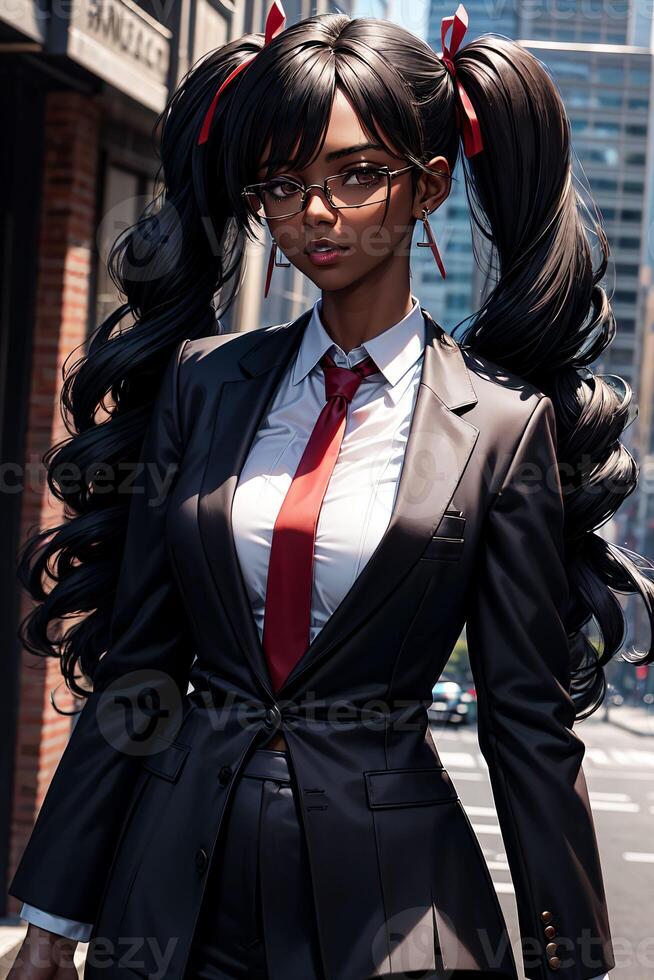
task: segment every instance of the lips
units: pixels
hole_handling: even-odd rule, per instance
[[[337,243],[327,239],[320,239],[309,243],[304,251],[308,254],[319,249],[323,249],[331,248],[341,249],[345,248]]]

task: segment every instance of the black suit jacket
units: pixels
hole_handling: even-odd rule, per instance
[[[587,980],[614,966],[600,862],[583,769],[584,743],[574,734],[565,615],[569,598],[563,556],[563,509],[555,455],[555,419],[551,400],[533,386],[459,345],[423,310],[427,330],[424,363],[393,514],[380,543],[345,597],[277,692],[273,692],[234,546],[229,515],[234,489],[254,434],[309,321],[310,309],[289,324],[181,343],[167,368],[142,452],[143,467],[135,482],[110,641],[10,887],[11,895],[57,914],[96,924],[89,953],[101,939],[114,968],[97,967],[102,950],[88,960],[85,977],[148,976],[156,967],[154,948],[173,942],[167,977],[183,978],[213,853],[231,793],[247,754],[280,727],[287,740],[308,850],[326,980],[354,980],[411,970],[498,969],[498,975],[517,976],[501,910],[477,840],[429,733],[427,712],[432,690],[465,623],[478,698],[479,741],[488,769],[517,899],[526,976],[535,980]],[[138,947],[126,947],[127,937],[142,937]]]

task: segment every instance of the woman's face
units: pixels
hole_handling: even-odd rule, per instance
[[[423,208],[433,211],[449,193],[450,181],[447,176],[428,175],[421,171],[416,194],[412,194],[412,172],[408,170],[390,180],[390,197],[387,216],[382,226],[386,203],[371,203],[361,207],[333,208],[322,191],[311,189],[305,210],[289,217],[266,220],[271,234],[287,259],[322,290],[339,290],[354,284],[384,264],[403,255],[407,266],[415,220],[421,217]],[[364,162],[369,165],[386,165],[391,171],[407,167],[411,162],[370,141],[353,106],[342,91],[337,88],[324,144],[318,158],[302,171],[276,167],[270,178],[289,177],[306,184],[321,184],[326,177],[351,171]],[[311,257],[311,244],[322,237],[342,247],[334,257]],[[449,173],[446,157],[438,156],[429,161],[430,168]],[[269,144],[259,167],[257,180],[264,180]],[[353,175],[348,182],[360,179]]]

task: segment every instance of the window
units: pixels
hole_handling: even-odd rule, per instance
[[[592,178],[590,181],[592,189],[595,191],[601,191],[617,193],[618,187],[618,183],[616,179],[600,178]]]
[[[637,277],[639,274],[639,266],[635,264],[621,263],[616,263],[615,268],[617,276],[626,276]]]
[[[618,332],[626,333],[631,334],[635,333],[635,320],[631,318],[627,318],[617,317],[617,326]]]
[[[628,84],[635,87],[648,87],[650,83],[650,73],[648,69],[644,68],[640,68],[630,67],[628,71]]]
[[[92,325],[92,330],[124,301],[109,275],[107,261],[110,250],[117,237],[136,221],[153,193],[153,182],[150,177],[131,171],[110,162],[106,167],[104,179],[104,193],[102,207],[103,220],[99,228],[96,288],[95,321]],[[130,321],[126,315],[122,323],[126,326]]]

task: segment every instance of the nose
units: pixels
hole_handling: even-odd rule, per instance
[[[307,191],[307,200],[304,212],[304,222],[310,225],[324,221],[333,221],[336,217],[335,210],[331,207],[322,187],[312,186]]]

